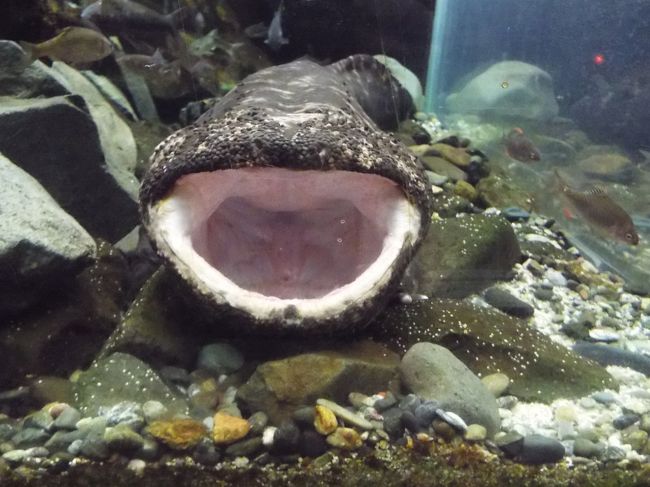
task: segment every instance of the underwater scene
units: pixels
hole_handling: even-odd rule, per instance
[[[0,486],[195,486],[232,485],[315,486],[646,486],[650,478],[650,0],[538,0],[4,0],[0,16]]]

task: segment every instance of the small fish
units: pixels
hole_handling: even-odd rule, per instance
[[[113,35],[118,35],[126,31],[152,31],[173,32],[180,29],[194,30],[201,27],[202,18],[189,8],[183,7],[169,14],[164,15],[150,8],[130,0],[99,0],[85,7],[81,14],[81,19],[88,24],[96,27],[103,32]]]
[[[269,27],[267,37],[265,41],[269,48],[276,52],[280,50],[282,46],[288,44],[289,40],[283,36],[282,25],[282,18],[281,18],[283,6],[281,3],[274,15]]]
[[[107,38],[95,30],[79,27],[66,27],[57,36],[38,44],[34,44],[21,41],[20,45],[31,60],[45,57],[75,65],[84,64],[100,60],[110,55],[113,51],[113,46]]]
[[[152,95],[157,98],[166,99],[173,99],[181,97],[189,93],[192,87],[190,74],[183,68],[180,60],[166,61],[158,49],[152,56],[137,54],[127,54],[121,55],[116,58],[117,63],[122,67],[130,71],[143,77],[147,84]]]
[[[534,145],[521,128],[515,127],[503,138],[507,155],[512,158],[522,162],[540,161],[541,157],[539,150]]]
[[[639,236],[629,214],[609,196],[603,188],[596,186],[584,191],[578,191],[569,187],[556,169],[555,177],[562,199],[567,206],[569,211],[565,207],[565,216],[572,217],[571,211],[581,216],[590,227],[600,234],[630,245],[637,245],[639,241]]]

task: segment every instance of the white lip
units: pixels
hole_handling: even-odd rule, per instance
[[[150,229],[160,251],[174,262],[181,274],[218,303],[226,303],[262,320],[285,315],[288,308],[292,310],[286,324],[298,324],[304,318],[318,319],[332,316],[375,295],[388,284],[393,276],[394,263],[404,251],[409,251],[416,240],[420,226],[420,215],[395,182],[381,176],[345,171],[302,171],[279,168],[248,168],[189,174],[179,179],[169,195],[149,209]]]

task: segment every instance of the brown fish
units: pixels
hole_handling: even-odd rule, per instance
[[[507,155],[512,158],[522,162],[540,161],[541,157],[540,152],[526,135],[522,129],[518,127],[514,127],[503,139]]]
[[[110,55],[113,50],[113,46],[109,40],[100,33],[94,30],[80,27],[67,27],[61,31],[58,35],[53,38],[38,44],[34,44],[26,42],[19,42],[22,48],[32,60],[45,57],[75,65],[88,63],[100,60]]]
[[[563,200],[570,210],[581,216],[588,225],[598,233],[630,245],[638,245],[639,237],[631,218],[627,212],[611,198],[603,188],[595,186],[585,191],[577,191],[568,186],[556,169],[555,174],[556,181]]]

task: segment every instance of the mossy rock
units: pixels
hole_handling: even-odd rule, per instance
[[[615,388],[616,384],[604,368],[594,362],[583,358],[530,327],[526,322],[489,308],[481,307],[466,301],[436,299],[391,307],[379,316],[371,327],[375,337],[398,352],[403,353],[415,343],[426,341],[440,344],[449,350],[479,376],[500,372],[511,378],[510,393],[526,401],[538,401],[548,403],[558,398],[577,398],[605,388]]]
[[[509,207],[518,207],[532,212],[534,201],[530,194],[522,188],[496,174],[492,174],[478,183],[477,188],[480,198],[486,206],[493,207],[501,209]]]
[[[105,357],[116,352],[129,353],[155,366],[172,365],[188,367],[193,365],[203,339],[199,324],[200,318],[192,313],[190,308],[180,296],[189,294],[178,281],[175,275],[165,268],[160,268],[145,283],[131,305],[122,321],[105,343],[100,356]]]
[[[289,417],[294,410],[301,406],[313,405],[317,399],[323,397],[345,405],[349,392],[372,394],[385,390],[391,381],[397,377],[397,367],[399,363],[399,356],[382,345],[369,341],[363,341],[333,349],[311,352],[262,363],[246,383],[238,389],[238,397],[251,412],[265,411],[274,423],[278,423]]]
[[[461,298],[484,289],[496,281],[508,278],[514,264],[520,260],[521,254],[515,234],[509,222],[502,217],[479,215],[465,215],[461,218],[449,218],[432,222],[430,229],[410,268],[409,277],[413,282],[411,291],[431,296]]]

